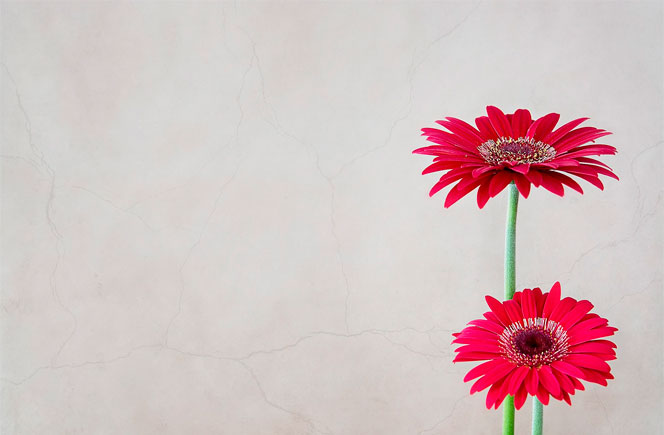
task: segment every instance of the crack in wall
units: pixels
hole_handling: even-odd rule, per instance
[[[432,426],[428,428],[422,430],[418,432],[418,435],[422,435],[428,432],[432,432],[433,431],[442,424],[450,418],[451,418],[455,411],[457,406],[460,402],[468,397],[469,396],[465,395],[460,398],[456,400],[449,414],[442,419],[437,422]]]
[[[130,215],[137,219],[148,229],[153,232],[157,231],[152,227],[149,224],[144,218],[132,210],[132,207],[123,207],[118,205],[111,200],[103,196],[92,190],[82,186],[76,185],[72,185],[71,188],[76,190],[80,190],[88,193],[98,199],[108,204],[113,208],[119,211]]]
[[[44,214],[50,230],[51,234],[55,241],[56,259],[49,278],[49,284],[52,296],[57,305],[70,317],[72,325],[70,333],[63,341],[51,359],[51,363],[55,363],[63,350],[76,332],[77,328],[77,319],[73,312],[68,306],[64,304],[58,291],[57,280],[57,274],[61,263],[64,257],[63,237],[58,228],[53,215],[53,210],[55,198],[56,182],[56,175],[54,170],[51,165],[47,161],[43,152],[34,141],[31,121],[23,102],[22,97],[16,82],[8,67],[4,62],[0,62],[8,78],[14,88],[17,105],[24,119],[24,124],[29,146],[34,156],[37,158],[38,164],[46,174],[49,180],[49,188],[48,197],[45,207]]]
[[[408,100],[401,114],[391,125],[386,138],[383,143],[371,148],[342,165],[338,171],[332,178],[335,178],[342,174],[346,169],[360,160],[388,146],[397,125],[408,117],[412,112],[414,97],[414,78],[422,64],[427,60],[432,48],[444,39],[450,36],[465,23],[480,5],[483,1],[479,1],[475,5],[463,18],[450,29],[439,36],[428,45],[424,51],[424,55],[416,62],[417,54],[419,50],[415,49],[412,56],[411,63],[407,72],[407,80],[409,87],[409,95]]]

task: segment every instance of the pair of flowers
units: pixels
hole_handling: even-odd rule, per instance
[[[613,376],[607,362],[616,358],[615,344],[605,339],[618,329],[608,326],[607,320],[589,311],[594,307],[588,300],[578,301],[569,297],[561,298],[561,285],[556,282],[547,294],[539,288],[527,289],[515,293],[512,299],[501,302],[490,296],[485,296],[490,310],[456,334],[453,343],[461,345],[454,361],[485,361],[467,373],[463,381],[475,380],[470,390],[471,394],[488,388],[485,406],[498,408],[508,395],[514,396],[514,408],[520,409],[530,394],[546,406],[551,397],[571,403],[570,395],[585,388],[580,380],[605,385]],[[593,143],[610,132],[592,127],[579,127],[587,118],[576,119],[556,128],[560,116],[552,112],[534,121],[527,110],[521,109],[506,115],[499,108],[488,106],[487,115],[476,118],[475,127],[459,119],[449,117],[436,122],[447,130],[424,128],[422,133],[433,145],[417,149],[414,153],[434,156],[434,161],[422,174],[446,171],[430,191],[430,196],[455,183],[446,196],[445,208],[477,189],[477,204],[481,208],[513,182],[524,199],[528,197],[531,186],[540,187],[562,197],[565,187],[584,193],[575,177],[603,189],[600,175],[618,178],[607,165],[589,156],[617,153],[611,145]]]

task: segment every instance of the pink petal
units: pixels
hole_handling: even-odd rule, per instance
[[[559,119],[560,115],[556,113],[550,113],[540,118],[540,119],[533,136],[536,140],[541,140],[545,137],[549,135],[555,126]]]
[[[522,314],[520,305],[514,300],[507,300],[502,303],[506,312],[512,323],[520,322],[522,319]]]
[[[580,118],[569,122],[560,127],[548,135],[542,140],[544,143],[551,144],[555,143],[557,141],[570,131],[582,123],[589,118]]]
[[[506,171],[500,171],[495,174],[490,180],[489,191],[491,197],[494,197],[500,193],[512,180],[512,174]]]
[[[429,195],[432,196],[441,190],[448,185],[464,177],[469,175],[472,171],[472,169],[466,168],[460,168],[458,169],[454,169],[450,171],[443,175],[440,179],[430,190]]]
[[[485,330],[499,334],[500,334],[504,331],[504,327],[496,323],[481,319],[470,321],[469,324],[476,326]]]
[[[446,198],[444,205],[445,209],[449,207],[462,198],[477,187],[487,179],[484,178],[480,178],[469,184],[460,188],[459,184],[463,182],[463,180],[458,184],[457,184],[451,189]]]
[[[473,170],[471,174],[473,178],[477,178],[482,175],[488,172],[493,171],[494,171],[500,167],[496,166],[490,166],[492,165],[486,166],[486,165],[477,168]]]
[[[508,168],[510,169],[521,174],[526,174],[530,169],[530,163],[524,163]]]
[[[532,290],[527,289],[522,292],[521,306],[522,310],[523,318],[537,318],[537,309],[533,295]]]
[[[596,370],[600,372],[610,372],[610,366],[606,362],[601,359],[591,355],[587,354],[569,354],[565,359],[565,361],[578,367],[586,368]]]
[[[559,323],[566,329],[568,330],[575,324],[581,320],[581,318],[593,308],[593,304],[586,300],[580,300],[574,308],[563,316]]]
[[[526,389],[528,393],[532,395],[536,395],[539,385],[539,380],[538,371],[535,369],[531,369],[528,373],[525,382]]]
[[[476,381],[473,385],[470,390],[470,394],[474,394],[476,392],[481,391],[507,375],[513,370],[516,369],[514,365],[503,360],[501,360],[502,364],[494,367],[492,371],[488,373]]]
[[[568,376],[552,367],[552,372],[556,378],[560,386],[563,391],[570,394],[574,394],[574,389],[575,391],[574,385]]]
[[[530,192],[530,188],[531,184],[526,177],[520,174],[515,174],[514,176],[514,180],[518,190],[524,198],[528,198],[528,196]]]
[[[462,136],[469,141],[476,142],[478,146],[485,141],[478,130],[477,130],[469,124],[459,119],[451,117],[446,117],[446,121],[437,121],[442,125],[443,125],[451,131],[456,134]]]
[[[589,341],[613,335],[617,329],[612,327],[601,327],[596,329],[581,331],[573,334],[569,333],[569,344],[572,345],[578,344],[582,342]]]
[[[559,282],[556,282],[552,287],[546,298],[546,300],[542,312],[544,317],[548,317],[556,306],[560,303],[561,287]]]
[[[509,326],[512,322],[507,314],[503,305],[504,304],[491,296],[487,295],[485,299],[491,310],[498,318],[504,326]]]
[[[484,183],[479,186],[477,193],[477,203],[479,208],[482,209],[486,204],[490,198],[489,191],[489,185],[488,183]]]
[[[577,367],[564,361],[556,361],[551,364],[552,367],[557,370],[572,377],[579,377],[583,375],[583,372]]]
[[[464,382],[467,382],[490,372],[497,368],[503,366],[505,362],[501,359],[494,359],[485,362],[477,366],[469,371],[464,378]]]
[[[542,172],[542,181],[541,183],[544,188],[557,195],[562,197],[564,194],[564,189],[562,183],[554,177],[550,176],[549,172]]]
[[[539,374],[540,384],[544,386],[551,394],[554,397],[559,398],[561,390],[557,379],[552,372],[550,367],[544,364],[539,370]]]
[[[503,401],[506,394],[502,392],[503,382],[504,384],[504,379],[501,380],[492,385],[487,394],[486,403],[487,409],[489,409],[498,401]]]
[[[542,183],[542,174],[540,171],[536,170],[530,170],[529,172],[524,175],[535,187],[539,187]]]
[[[610,132],[590,127],[585,127],[573,131],[564,136],[559,142],[550,144],[555,148],[557,153],[561,154],[575,147],[611,134]]]
[[[577,173],[567,170],[566,172],[585,180],[602,190],[604,189],[604,186],[597,176],[593,176],[581,173]]]
[[[570,297],[565,297],[567,298],[562,299],[558,305],[554,309],[552,313],[548,316],[550,320],[553,320],[560,323],[560,319],[573,308],[577,304],[576,300]]]
[[[578,378],[591,382],[599,384],[603,386],[607,386],[607,380],[613,377],[609,374],[601,373],[594,370],[588,369],[582,369],[583,375]],[[606,376],[610,376],[610,378]]]
[[[493,129],[497,132],[500,137],[512,137],[512,130],[509,122],[506,116],[501,110],[494,106],[487,106],[487,113]]]
[[[611,347],[606,345],[606,344],[595,341],[588,342],[581,343],[569,348],[570,353],[583,353],[602,354],[615,355],[615,350]]]
[[[443,170],[447,170],[456,168],[460,167],[458,162],[439,161],[432,164],[427,167],[422,171],[422,175],[424,175],[435,172]]]
[[[548,392],[543,385],[540,384],[536,393],[536,395],[543,405],[548,405],[549,401],[549,396]]]
[[[475,119],[475,122],[481,134],[485,141],[498,139],[498,135],[493,128],[489,119],[486,115]]]
[[[563,184],[573,189],[582,194],[583,194],[583,190],[579,184],[571,178],[561,173],[552,171],[547,174],[556,179]]]
[[[525,387],[522,386],[517,392],[514,398],[514,404],[516,409],[518,410],[522,408],[525,403],[528,396],[528,392],[526,391]]]
[[[592,158],[582,157],[580,157],[576,159],[576,160],[582,163],[588,163],[602,166],[612,171],[612,168],[600,161]]]
[[[526,366],[521,366],[512,372],[509,378],[508,382],[508,386],[507,390],[509,394],[515,395],[522,387],[523,383],[531,369]]]
[[[528,110],[522,109],[518,109],[514,114],[512,120],[512,131],[516,138],[523,137],[526,133],[528,128],[532,122],[531,114]]]

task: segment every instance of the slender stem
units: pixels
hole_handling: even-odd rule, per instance
[[[514,435],[514,421],[515,415],[514,400],[514,396],[508,395],[505,399],[503,403],[503,435]]]
[[[508,204],[506,226],[505,253],[504,276],[504,299],[509,300],[513,298],[515,291],[516,284],[515,277],[515,256],[516,234],[516,221],[519,193],[513,181],[508,187]],[[514,435],[514,419],[515,415],[514,400],[513,396],[507,396],[504,402],[503,409],[503,435]]]
[[[508,205],[506,226],[504,283],[504,299],[508,300],[513,298],[515,291],[515,256],[516,234],[516,221],[519,193],[513,181],[508,187]]]
[[[543,431],[543,404],[539,401],[537,397],[533,397],[533,404],[532,427],[532,435],[542,435]]]

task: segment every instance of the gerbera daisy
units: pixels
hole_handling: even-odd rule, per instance
[[[507,395],[513,395],[516,409],[522,407],[528,395],[535,396],[544,404],[548,404],[550,396],[558,400],[564,400],[571,405],[570,395],[584,388],[580,380],[607,385],[607,379],[613,379],[607,361],[615,359],[615,343],[600,338],[613,335],[617,328],[609,327],[607,320],[589,312],[594,306],[587,300],[578,301],[569,297],[561,299],[560,283],[555,283],[548,294],[537,288],[516,292],[513,299],[501,302],[490,296],[485,297],[491,311],[484,314],[484,319],[473,320],[462,332],[456,334],[453,343],[462,344],[454,361],[487,361],[470,370],[464,378],[464,382],[479,378],[470,389],[471,394],[489,388],[485,406],[498,408]]]
[[[430,197],[452,183],[459,181],[449,192],[445,201],[446,208],[477,188],[477,202],[481,208],[513,181],[523,197],[528,198],[531,184],[537,187],[541,186],[562,197],[565,185],[583,194],[581,186],[567,174],[583,179],[601,189],[603,185],[599,178],[599,174],[619,179],[608,166],[590,156],[617,153],[613,146],[593,143],[595,140],[612,133],[592,127],[576,128],[588,118],[575,119],[554,130],[560,116],[556,113],[551,113],[533,121],[529,110],[519,109],[513,114],[506,115],[497,107],[487,106],[487,115],[476,118],[476,128],[459,119],[448,117],[437,122],[449,131],[432,128],[422,128],[423,135],[436,145],[419,148],[414,153],[435,156],[434,162],[424,170],[423,174],[448,170],[433,187],[430,192]]]

